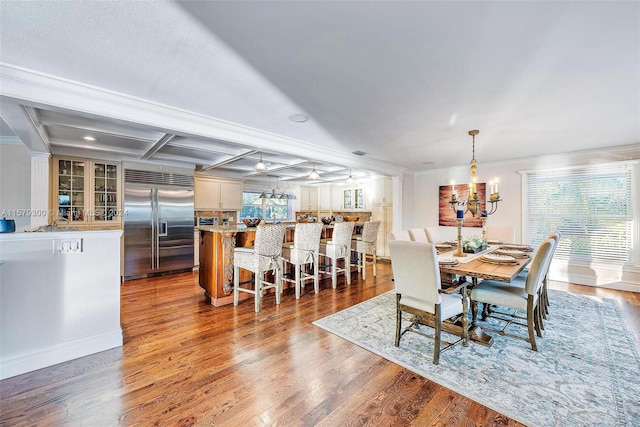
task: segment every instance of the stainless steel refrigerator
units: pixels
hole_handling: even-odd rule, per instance
[[[194,209],[193,174],[189,175],[144,170],[124,169],[124,276],[125,280],[163,273],[192,269],[194,265]]]

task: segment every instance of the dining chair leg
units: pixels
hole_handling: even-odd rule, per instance
[[[442,324],[441,319],[440,304],[435,304],[435,311],[434,315],[435,319],[435,332],[434,336],[435,340],[434,347],[434,355],[433,364],[439,364],[439,360],[441,341],[441,329]]]
[[[337,271],[336,267],[337,267],[338,260],[339,259],[336,258],[332,259],[331,271],[332,279],[332,288],[335,289],[337,288]]]
[[[377,273],[377,254],[375,251],[373,254],[373,276],[376,277]]]
[[[362,279],[365,280],[366,280],[366,271],[367,257],[366,253],[362,253],[361,256],[362,275]]]
[[[346,282],[349,287],[351,284],[351,264],[349,259],[348,258],[349,255],[347,255],[344,260],[345,269],[344,273],[346,277]]]
[[[400,294],[396,294],[396,323],[395,346],[399,348],[399,343],[401,334],[402,320],[402,312],[400,308],[400,300],[401,296]]]
[[[534,318],[533,305],[532,297],[530,294],[529,297],[527,312],[527,323],[529,339],[533,351],[537,351],[536,338],[535,340],[534,322],[535,322]]]
[[[283,282],[283,270],[279,267],[275,272],[274,278],[275,282],[276,305],[279,305],[281,300],[281,296],[282,292],[280,291],[283,286],[282,284]]]

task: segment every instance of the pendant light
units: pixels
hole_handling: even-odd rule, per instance
[[[262,157],[262,153],[260,153],[260,161],[254,165],[254,170],[259,173],[264,173],[268,172],[268,169],[265,163],[263,162]]]
[[[310,179],[315,180],[319,178],[320,176],[320,174],[316,171],[315,166],[315,162],[313,165],[313,168],[311,172],[308,177]]]
[[[349,176],[346,181],[346,183],[350,185],[354,183],[355,181],[353,177],[352,176],[351,169],[350,167],[350,172]]]

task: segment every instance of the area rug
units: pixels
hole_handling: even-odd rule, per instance
[[[433,341],[418,334],[409,332],[403,335],[399,348],[394,346],[395,316],[395,293],[391,291],[314,322],[318,326],[372,352],[528,426],[640,426],[640,356],[631,335],[624,325],[619,308],[614,300],[578,295],[560,291],[550,291],[550,317],[546,322],[543,337],[537,339],[538,352],[534,352],[526,342],[492,333],[494,344],[490,348],[470,342],[469,348],[458,345],[441,353],[439,365],[432,365]],[[479,325],[496,327],[503,322],[490,319]],[[526,337],[526,328],[511,325],[509,332],[521,330]],[[442,338],[450,340],[456,338],[445,333]],[[408,317],[403,322],[403,326],[408,326]],[[426,333],[432,332],[430,328],[424,327]]]

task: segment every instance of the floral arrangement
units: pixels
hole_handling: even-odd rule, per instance
[[[487,240],[479,236],[472,236],[468,238],[466,238],[462,241],[463,251],[468,252],[474,253],[487,247]]]

